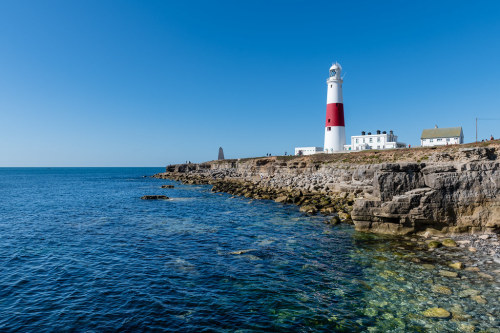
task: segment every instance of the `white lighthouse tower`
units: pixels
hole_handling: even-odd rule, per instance
[[[345,133],[344,111],[343,107],[342,88],[343,79],[342,81],[341,73],[342,67],[337,62],[330,67],[329,74],[327,81],[328,88],[327,93],[327,104],[325,128],[324,151],[328,153],[343,151],[346,142]]]

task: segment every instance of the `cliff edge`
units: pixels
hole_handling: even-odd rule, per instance
[[[313,214],[317,212],[333,216],[338,220],[352,221],[358,231],[392,234],[429,233],[498,233],[500,229],[500,162],[498,156],[500,141],[492,141],[485,143],[427,148],[399,149],[383,151],[370,151],[334,154],[320,154],[308,156],[283,156],[215,161],[198,164],[168,165],[165,172],[154,177],[180,180],[187,183],[213,184],[213,191],[222,191],[259,199],[269,199],[281,202],[302,205],[301,210]]]

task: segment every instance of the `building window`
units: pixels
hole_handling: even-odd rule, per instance
[[[443,140],[440,138],[436,140],[438,141],[438,142]]]
[[[328,123],[330,123],[330,119],[328,119]]]
[[[355,140],[356,143],[359,143],[359,139],[357,137]]]
[[[380,137],[377,137],[377,142],[380,142]]]
[[[372,138],[369,138],[369,142],[372,143],[373,139],[372,141]]]
[[[327,131],[331,131],[331,127],[327,127]]]
[[[447,138],[446,141],[449,142],[450,140],[450,138]]]
[[[430,139],[430,142],[433,142],[433,139]]]

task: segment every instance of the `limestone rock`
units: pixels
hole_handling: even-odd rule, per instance
[[[332,217],[329,222],[330,224],[335,225],[339,224],[341,221],[338,215],[336,215]]]
[[[452,293],[451,289],[447,287],[440,285],[434,285],[433,284],[432,289],[433,292],[447,295],[451,295]]]
[[[457,269],[462,269],[463,267],[463,263],[459,262],[457,262],[449,264],[449,267]]]
[[[471,296],[471,299],[475,301],[480,304],[485,304],[487,303],[486,298],[485,300],[482,296],[478,295],[473,295],[475,296]]]
[[[430,308],[423,312],[423,314],[425,317],[436,318],[449,318],[451,315],[451,313],[444,309],[435,307],[436,308]]]
[[[465,271],[478,272],[481,270],[477,267],[467,267],[466,266]]]
[[[437,248],[442,244],[437,241],[431,241],[426,245],[431,249]]]
[[[479,295],[480,292],[478,290],[472,289],[467,289],[460,291],[458,295],[463,298],[466,297],[474,296]]]
[[[453,272],[445,270],[440,270],[439,273],[439,275],[446,277],[456,277],[459,275],[455,272]]]
[[[356,229],[360,231],[400,235],[414,233],[428,234],[479,233],[493,233],[500,228],[500,185],[498,181],[500,169],[500,143],[488,141],[488,146],[458,146],[413,150],[406,149],[382,151],[376,153],[364,152],[353,152],[349,154],[320,154],[308,156],[296,156],[217,160],[199,164],[189,163],[166,166],[165,173],[155,175],[156,178],[177,180],[187,184],[211,184],[213,192],[224,192],[250,198],[266,198],[275,199],[281,196],[288,196],[287,202],[309,207],[310,211],[321,211],[327,214],[333,212],[350,214]]]
[[[300,209],[301,212],[304,212],[309,214],[313,214],[317,213],[318,210],[317,210],[316,206],[312,205],[305,205],[307,206],[302,206]]]
[[[458,325],[458,328],[460,332],[468,333],[472,333],[475,332],[476,329],[474,325],[466,324],[467,323],[462,323]],[[455,318],[455,317],[456,316],[452,317]]]
[[[442,245],[448,247],[457,247],[457,243],[454,240],[450,239],[445,239],[442,241]]]
[[[278,203],[283,203],[287,201],[288,197],[286,196],[281,196],[277,197],[274,201]]]
[[[492,280],[495,278],[491,275],[486,273],[480,272],[479,271],[478,275],[483,278],[490,280]]]

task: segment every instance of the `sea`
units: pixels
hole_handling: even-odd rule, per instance
[[[447,265],[454,260],[463,260],[463,250],[443,248],[430,252],[416,239],[381,236],[356,232],[351,225],[330,225],[324,216],[306,216],[296,206],[211,192],[209,185],[184,185],[173,181],[150,178],[164,168],[0,168],[0,332],[353,332],[500,332],[500,297],[498,276],[491,272],[500,267],[479,258],[467,258],[469,265],[479,265],[484,277],[476,272],[461,270],[457,277],[441,276],[440,270],[454,271]],[[425,311],[436,307],[446,309],[451,314],[446,318],[429,318]],[[142,195],[167,195],[169,200],[141,200]],[[160,188],[166,184],[174,185],[173,189]]]

